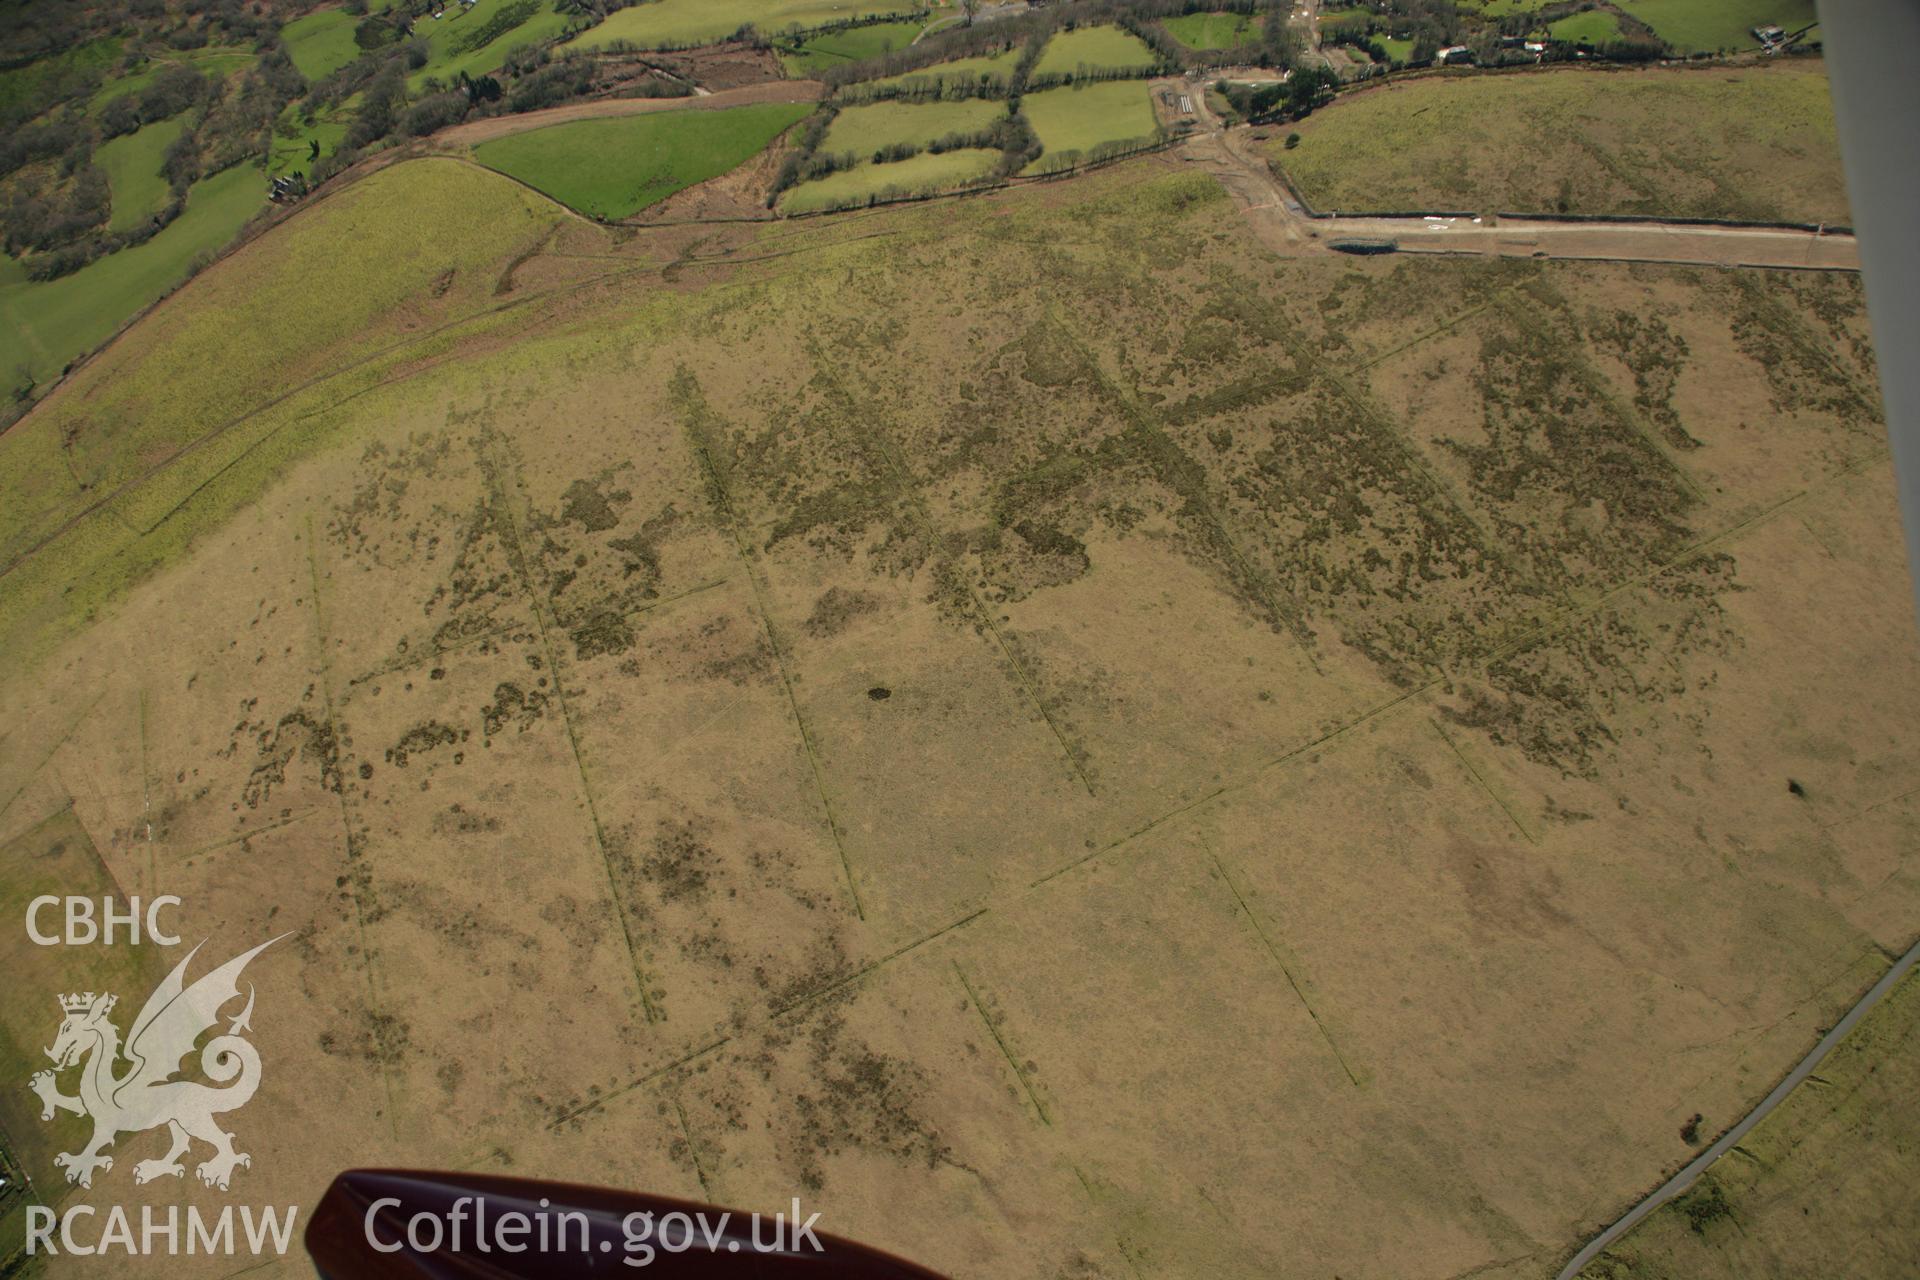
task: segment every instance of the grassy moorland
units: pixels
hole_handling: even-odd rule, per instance
[[[1024,96],[1021,107],[1045,149],[1027,170],[1035,174],[1086,159],[1098,148],[1152,139],[1158,128],[1147,86],[1140,81],[1120,80],[1051,89]]]
[[[1686,1193],[1658,1209],[1581,1273],[1582,1280],[1790,1280],[1833,1273],[1836,1255],[1844,1255],[1846,1275],[1890,1276],[1912,1265],[1912,1243],[1920,1237],[1920,1205],[1910,1196],[1889,1204],[1878,1189],[1911,1180],[1913,1153],[1920,1148],[1920,1114],[1911,1104],[1920,1091],[1920,973],[1908,973],[1799,1087],[1731,1152],[1717,1160]],[[1736,1117],[1716,1116],[1704,1135],[1730,1124]]]
[[[1920,920],[1920,653],[1857,278],[1547,261],[1274,254],[1200,168],[1154,158],[972,199],[783,223],[601,228],[480,167],[444,158],[396,162],[312,204],[194,280],[0,439],[0,857],[23,889],[64,843],[113,873],[67,883],[174,891],[227,940],[298,934],[256,971],[268,1084],[244,1111],[241,1197],[311,1205],[337,1170],[375,1156],[780,1205],[799,1187],[830,1227],[951,1274],[1439,1277],[1538,1274],[1690,1152],[1685,1127],[1742,1115]],[[1844,1183],[1803,1183],[1894,1244],[1844,1253],[1849,1280],[1905,1280],[1912,1146],[1901,1138]],[[23,1081],[59,1017],[45,956],[0,1008],[0,1078]],[[86,1140],[83,1117],[31,1115],[30,1177],[59,1186],[46,1154]],[[1811,1225],[1822,1201],[1761,1190],[1754,1211]],[[169,1278],[218,1280],[232,1257],[169,1259]],[[127,1137],[119,1162],[166,1149],[154,1133]]]
[[[193,259],[221,250],[262,206],[264,181],[259,170],[244,165],[199,181],[189,190],[186,211],[150,240],[98,260],[69,275],[45,282],[28,281],[17,263],[6,261],[0,287],[0,345],[8,350],[9,374],[24,371],[37,383],[48,384],[68,362],[108,339],[122,323],[186,278]]]
[[[756,154],[810,110],[805,104],[765,104],[718,110],[683,110],[563,123],[486,142],[475,148],[475,158],[487,167],[511,176],[587,215],[609,221],[627,217],[687,187],[724,173]]]
[[[360,361],[415,324],[391,314],[400,299],[431,293],[429,310],[451,319],[490,303],[496,277],[461,274],[467,267],[504,262],[546,233],[562,215],[541,197],[477,168],[447,159],[401,165],[393,177],[357,184],[291,220],[305,234],[271,237],[242,249],[115,342],[109,359],[83,366],[53,399],[0,435],[0,470],[15,486],[15,500],[0,505],[0,562],[9,563],[63,529],[61,551],[8,574],[24,592],[0,601],[0,630],[10,647],[23,644],[18,628],[86,614],[192,533],[194,520],[165,520],[166,536],[130,542],[113,530],[150,528],[242,459],[259,466],[305,437],[284,419],[246,416],[307,378],[358,373]],[[241,220],[259,206],[260,174],[244,169],[203,181],[182,217],[148,244],[124,251],[25,296],[0,287],[0,315],[10,333],[25,329],[39,350],[60,341],[73,350],[99,342],[128,310],[174,284],[185,259],[180,231],[215,249],[232,236],[233,225],[201,230],[230,203]],[[62,565],[80,575],[73,590],[32,599],[40,574]],[[143,480],[155,460],[183,452],[174,466]],[[436,232],[457,217],[470,229],[456,238]],[[102,495],[115,495],[109,511],[95,507]]]
[[[1439,209],[1722,217],[1735,219],[1845,222],[1849,213],[1823,64],[1792,59],[1757,68],[1592,73],[1573,70],[1472,80],[1431,79],[1355,94],[1299,123],[1297,148],[1270,152],[1319,209]]]
[[[804,30],[854,18],[910,14],[924,6],[909,0],[657,0],[615,11],[607,19],[568,43],[571,48],[592,49],[623,41],[644,48],[684,47],[723,39],[749,24],[762,34],[770,36],[797,29]]]

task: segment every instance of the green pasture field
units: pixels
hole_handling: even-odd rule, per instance
[[[475,149],[475,158],[487,167],[517,179],[582,213],[605,220],[624,218],[680,190],[730,170],[763,149],[775,137],[809,113],[807,104],[763,104],[720,110],[684,110],[569,122],[485,142]]]
[[[160,171],[165,149],[180,135],[185,123],[184,115],[152,123],[131,134],[112,139],[96,148],[94,160],[108,175],[113,199],[109,231],[120,231],[135,225],[156,212],[166,203],[170,187]]]
[[[1003,85],[1009,80],[1019,57],[1019,49],[1010,49],[999,53],[969,57],[933,64],[927,67],[870,82],[876,85],[903,85],[927,83],[991,80]]]
[[[358,18],[343,9],[333,9],[310,14],[283,25],[281,38],[296,68],[310,81],[316,81],[355,60],[361,54],[353,35]]]
[[[1098,26],[1057,33],[1048,42],[1033,70],[1034,77],[1041,80],[1054,76],[1074,76],[1082,69],[1097,71],[1150,69],[1156,64],[1156,57],[1152,49],[1133,35],[1113,26]]]
[[[830,154],[849,152],[865,156],[892,145],[905,143],[925,145],[952,133],[976,133],[987,128],[1007,111],[1004,103],[990,99],[970,99],[925,103],[882,102],[841,108],[820,145],[821,150]]]
[[[1411,58],[1415,42],[1410,39],[1383,37],[1374,37],[1387,51],[1391,63],[1401,66]]]
[[[929,193],[958,186],[991,172],[1001,152],[974,148],[935,154],[923,153],[898,162],[879,164],[867,162],[790,190],[781,201],[782,210],[792,213],[808,212],[874,196],[900,196]]]
[[[1622,0],[1622,10],[1645,23],[1678,52],[1687,53],[1758,48],[1750,29],[1759,25],[1777,25],[1792,33],[1817,21],[1815,0]]]
[[[450,5],[439,23],[426,18],[416,21],[416,31],[428,28],[430,60],[407,79],[410,91],[418,92],[430,78],[450,83],[462,72],[475,77],[498,69],[512,49],[563,35],[572,20],[544,0],[535,5],[526,5],[527,17],[510,28],[482,41],[488,22],[516,1],[505,0],[505,5],[480,5],[463,14],[456,5]]]
[[[1302,140],[1294,150],[1270,150],[1314,205],[1324,210],[1433,209],[1716,217],[1745,220],[1844,221],[1849,216],[1827,81],[1820,63],[1783,59],[1764,66],[1715,70],[1655,69],[1608,73],[1571,69],[1536,75],[1425,80],[1345,97],[1295,126]]]
[[[1255,41],[1259,36],[1258,20],[1254,15],[1230,12],[1198,12],[1163,19],[1161,25],[1180,43],[1191,49],[1209,51],[1231,48]]]
[[[199,181],[189,191],[186,211],[150,240],[100,259],[70,275],[46,282],[30,282],[15,262],[0,263],[0,345],[14,354],[5,372],[10,382],[21,369],[43,384],[52,380],[68,362],[105,341],[126,320],[180,282],[194,257],[223,248],[262,204],[263,177],[258,169],[243,165]]]
[[[800,40],[776,42],[775,48],[786,71],[794,77],[808,77],[854,62],[877,57],[906,48],[922,30],[922,24],[917,21],[886,22],[822,33]]]
[[[310,123],[299,120],[297,104],[290,104],[281,117],[282,125],[291,125],[294,136],[286,136],[276,127],[273,137],[268,168],[269,176],[281,176],[296,172],[307,173],[315,162],[310,143],[318,140],[322,159],[337,150],[344,141],[351,116],[357,108],[361,95],[356,94],[345,102],[320,114]]]
[[[1064,155],[1087,152],[1102,144],[1151,139],[1158,130],[1146,84],[1135,81],[1113,81],[1053,89],[1024,96],[1021,107],[1044,147],[1044,153],[1028,167],[1027,172],[1042,172]]]
[[[1620,33],[1617,17],[1609,11],[1590,10],[1571,15],[1548,25],[1548,36],[1554,40],[1597,46],[1618,38]]]
[[[763,36],[810,29],[856,18],[917,13],[921,7],[907,0],[657,0],[619,10],[569,43],[573,48],[596,49],[624,40],[642,48],[683,47],[723,40],[745,25],[753,25]]]

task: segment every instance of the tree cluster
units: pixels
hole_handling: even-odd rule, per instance
[[[1304,66],[1295,69],[1285,82],[1254,84],[1221,81],[1215,86],[1239,115],[1254,123],[1300,119],[1333,99],[1339,85],[1339,76],[1328,68],[1320,66]]]

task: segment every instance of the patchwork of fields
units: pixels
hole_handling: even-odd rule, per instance
[[[499,176],[448,158],[394,164],[304,211],[199,277],[0,440],[0,624],[0,845],[15,865],[61,854],[132,890],[179,894],[216,952],[294,929],[299,949],[261,967],[256,1037],[273,1070],[246,1114],[249,1197],[308,1204],[339,1166],[399,1162],[583,1179],[762,1209],[802,1192],[824,1225],[954,1273],[1540,1275],[1689,1148],[1682,1129],[1737,1117],[1909,940],[1920,909],[1920,661],[1859,282],[1846,276],[1467,259],[1270,257],[1206,175],[1153,158],[973,200],[801,223],[600,229]],[[48,1011],[0,1001],[5,1045],[44,1044]],[[39,1182],[78,1121],[64,1116],[16,1153]],[[174,1204],[177,1187],[115,1183],[126,1204]],[[167,1259],[166,1276],[224,1275],[230,1259]]]

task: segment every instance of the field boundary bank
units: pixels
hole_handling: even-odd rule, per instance
[[[1606,1249],[1658,1209],[1688,1190],[1706,1170],[1737,1145],[1805,1080],[1822,1061],[1850,1034],[1856,1024],[1920,961],[1920,940],[1916,940],[1869,988],[1818,1042],[1750,1112],[1707,1148],[1578,1251],[1556,1275],[1556,1280],[1576,1280],[1582,1269],[1602,1255]]]
[[[1823,234],[1854,235],[1851,224],[1833,222],[1758,221],[1705,217],[1693,217],[1627,214],[1534,213],[1498,211],[1492,215],[1499,219],[1575,223],[1622,223],[1656,225],[1718,227],[1734,229],[1801,231]],[[1374,214],[1340,216],[1395,216]]]
[[[1323,211],[1314,206],[1281,161],[1269,159],[1266,164],[1273,177],[1286,189],[1305,217],[1315,220],[1330,220],[1344,218],[1375,219],[1442,217],[1451,218],[1490,216],[1494,219],[1579,224],[1627,224],[1717,227],[1738,230],[1804,231],[1819,234],[1854,235],[1852,224],[1836,222],[1764,221],[1692,216],[1666,216],[1658,214],[1529,212],[1504,210],[1482,211],[1436,209],[1392,210],[1349,210]]]
[[[1057,181],[1138,157],[1167,151],[1186,140],[1182,138],[1164,138],[1151,144],[1106,156],[1048,173],[1022,176],[1014,175],[955,189],[885,198],[875,198],[839,207],[778,214],[778,220],[801,220],[891,206],[912,204],[974,196]]]
[[[1632,74],[1658,71],[1707,72],[1746,67],[1768,67],[1780,64],[1778,59],[1760,56],[1757,50],[1730,55],[1706,54],[1648,61],[1610,61],[1593,58],[1485,67],[1470,65],[1431,65],[1378,72],[1341,86],[1340,96],[1348,97],[1420,79],[1467,79],[1479,77],[1543,75],[1570,73]],[[1795,59],[1818,57],[1823,55],[1810,53],[1793,55]]]

